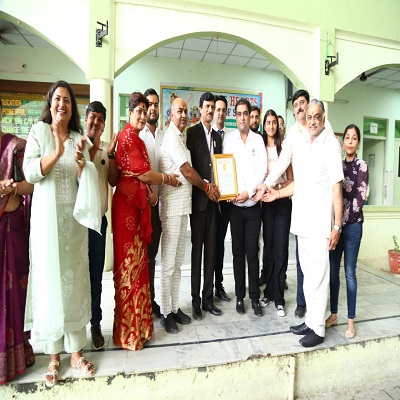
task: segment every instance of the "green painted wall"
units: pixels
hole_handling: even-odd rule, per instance
[[[278,1],[252,0],[248,1],[238,0],[220,0],[217,5],[214,0],[202,0],[201,3],[196,1],[184,1],[185,9],[195,8],[199,12],[210,13],[228,12],[226,10],[241,10],[244,19],[257,17],[261,19],[273,16],[285,20],[294,20],[316,26],[334,27],[334,28],[370,36],[375,36],[400,41],[400,26],[398,22],[400,13],[400,2],[396,0],[383,0],[378,2],[374,0],[337,0],[333,1],[323,0],[318,1],[312,0],[305,0],[301,1],[293,0]],[[178,6],[182,7],[182,1],[169,1],[170,7]],[[161,0],[153,3],[163,3]]]
[[[114,80],[114,109],[119,111],[119,95],[131,93],[136,90],[144,91],[151,86],[160,92],[160,84],[184,84],[192,86],[223,88],[237,88],[261,91],[263,95],[263,112],[270,108],[274,109],[278,114],[285,115],[286,111],[285,88],[284,75],[280,72],[268,71],[252,68],[245,68],[233,66],[171,59],[150,57],[144,57],[132,65]],[[114,114],[114,130],[118,127],[118,116]],[[289,124],[293,121],[293,117],[289,115]]]

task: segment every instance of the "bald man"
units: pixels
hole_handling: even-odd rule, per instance
[[[192,211],[192,185],[204,191],[210,200],[217,201],[219,192],[216,186],[205,182],[194,169],[191,165],[191,155],[186,146],[185,130],[188,118],[187,106],[183,99],[176,97],[171,106],[171,119],[169,127],[164,136],[160,153],[160,172],[169,174],[175,173],[180,175],[179,179],[183,186],[176,187],[165,185],[160,186],[160,217],[162,226],[161,283],[161,323],[167,333],[174,334],[179,333],[177,323],[184,325],[191,324],[191,318],[179,309],[179,292],[181,277],[181,269],[184,259],[188,216]]]

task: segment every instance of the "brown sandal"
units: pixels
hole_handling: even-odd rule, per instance
[[[57,367],[51,371],[47,371],[45,375],[45,383],[47,388],[51,388],[57,383],[59,371],[58,370],[60,365],[60,361],[58,360],[51,360],[49,363],[48,368],[53,367]],[[51,380],[46,378],[51,377]]]
[[[95,373],[95,369],[94,364],[86,359],[86,357],[82,356],[81,356],[75,366],[71,364],[72,368],[80,370],[85,376],[90,377],[94,375]]]

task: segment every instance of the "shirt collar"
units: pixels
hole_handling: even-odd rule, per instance
[[[216,132],[221,131],[225,133],[226,129],[225,124],[222,129],[219,129],[215,123],[213,121],[212,128],[212,129],[216,131]]]
[[[169,128],[170,129],[175,133],[180,136],[183,136],[183,132],[180,131],[172,121],[170,121]]]
[[[204,131],[207,135],[211,134],[212,128],[212,126],[210,126],[210,130],[208,131],[206,127],[202,121],[200,121],[203,127]]]
[[[151,131],[147,125],[148,124],[146,124],[142,131],[144,131],[149,133],[153,136],[152,132]],[[158,127],[157,125],[156,127],[155,133],[154,137],[156,137],[158,133],[159,128]]]
[[[318,136],[312,143],[320,143],[318,142],[324,143],[325,140],[327,136],[327,132],[325,128],[323,130]],[[311,143],[311,136],[312,135],[308,134],[309,135],[307,141]]]

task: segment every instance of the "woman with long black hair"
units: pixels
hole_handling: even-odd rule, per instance
[[[264,247],[263,248],[263,270],[265,271],[267,284],[264,290],[264,296],[260,303],[261,307],[265,307],[272,301],[274,301],[278,316],[285,316],[285,304],[284,293],[288,256],[289,234],[292,204],[290,198],[282,198],[270,203],[264,202],[264,194],[262,208],[263,234]],[[263,136],[268,156],[267,175],[271,170],[278,159],[282,149],[282,145],[280,133],[278,127],[278,117],[274,110],[269,109],[265,114],[263,122]],[[285,173],[280,177],[278,182],[274,188],[278,190],[290,184],[293,180],[292,168],[290,164]]]

